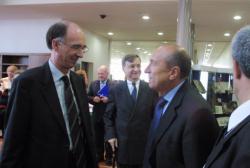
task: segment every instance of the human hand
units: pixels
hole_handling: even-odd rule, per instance
[[[99,103],[101,100],[101,99],[99,96],[95,96],[93,99],[93,100],[95,103]]]
[[[103,97],[102,95],[101,100],[103,103],[107,103],[108,101],[108,97],[104,96]]]

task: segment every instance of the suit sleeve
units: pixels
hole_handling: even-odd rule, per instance
[[[90,104],[95,105],[95,101],[94,103],[93,99],[95,95],[94,90],[94,82],[92,82],[89,87],[88,94],[88,100]]]
[[[104,113],[103,117],[105,126],[105,140],[108,140],[112,138],[116,138],[115,123],[116,110],[115,101],[115,95],[114,93],[115,87],[110,90],[109,99],[109,101],[107,105],[106,110]]]
[[[200,168],[204,165],[207,158],[213,146],[219,131],[219,128],[214,116],[212,115],[210,110],[208,108],[204,107],[204,108],[197,109],[196,111],[192,113],[187,120],[184,132],[183,139],[183,150],[184,160],[186,168]]]
[[[27,88],[29,88],[25,82],[19,80],[15,80],[13,84],[7,110],[8,117],[8,121],[6,130],[4,138],[4,142],[0,159],[0,168],[24,168],[25,152],[27,149],[26,145],[28,142],[30,118],[31,116],[30,111],[30,104],[32,104],[30,98],[30,94]]]

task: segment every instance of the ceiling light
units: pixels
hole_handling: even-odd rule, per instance
[[[146,54],[149,52],[147,51],[142,52],[145,54]]]
[[[131,46],[133,44],[131,42],[127,42],[126,45]]]
[[[142,48],[137,47],[136,50],[140,50]]]
[[[209,47],[212,47],[212,44],[210,43],[206,45]]]
[[[163,36],[165,34],[163,32],[159,32],[157,33],[159,36]]]
[[[241,20],[243,18],[239,15],[237,15],[232,18],[235,20]]]
[[[164,44],[165,44],[169,43],[166,41],[161,42]]]
[[[224,36],[227,37],[231,36],[231,34],[229,33],[224,33]]]
[[[147,15],[143,15],[142,18],[144,20],[149,20],[151,18]]]
[[[106,33],[111,36],[114,35],[114,34],[115,33],[111,32]]]

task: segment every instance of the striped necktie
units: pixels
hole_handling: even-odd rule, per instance
[[[86,168],[87,165],[85,164],[87,163],[85,149],[85,138],[82,126],[82,121],[77,111],[76,104],[73,97],[72,90],[70,84],[69,78],[67,76],[63,76],[61,79],[63,80],[64,84],[64,88],[65,102],[67,110],[67,114],[69,125],[70,131],[70,135],[72,142],[73,147],[72,150],[73,155],[76,162],[76,167],[79,168]]]

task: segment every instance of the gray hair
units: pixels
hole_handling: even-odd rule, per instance
[[[232,41],[231,48],[232,46],[232,55],[234,59],[238,62],[243,73],[249,78],[250,78],[250,25],[247,25],[239,30],[235,35]]]

